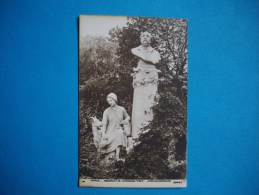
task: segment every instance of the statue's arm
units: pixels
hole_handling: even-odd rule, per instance
[[[140,51],[135,48],[134,47],[131,51],[133,55],[137,56],[138,58],[142,60],[146,63],[150,64],[154,64],[154,65],[158,63],[159,62],[161,58],[159,52],[155,51],[151,54],[150,55],[146,55],[146,56],[141,53]]]
[[[123,109],[123,117],[124,121],[123,119],[122,124],[128,123],[130,121],[130,117],[126,111],[124,107]]]
[[[132,48],[134,49],[131,49],[132,54],[139,58],[143,60],[145,60],[145,56],[136,48]]]
[[[159,52],[155,50],[153,50],[153,52],[146,56],[145,61],[153,64],[154,65],[158,63],[161,59]]]
[[[152,57],[153,55],[152,60],[153,64],[157,64],[161,59],[161,57],[158,51],[154,51],[154,55],[153,53]]]
[[[140,59],[147,63],[153,63],[147,59],[146,56],[143,55],[137,48],[133,48],[131,51],[133,55],[134,55]]]
[[[105,134],[107,129],[108,121],[108,114],[106,109],[103,114],[102,125],[101,131],[103,135],[104,134]]]

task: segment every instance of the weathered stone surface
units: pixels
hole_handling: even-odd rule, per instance
[[[153,118],[153,113],[152,108],[156,102],[155,101],[155,97],[157,96],[158,74],[159,71],[152,65],[141,65],[143,66],[138,66],[138,67],[132,75],[133,76],[133,80],[134,94],[133,100],[132,123],[132,137],[134,138],[138,138],[140,134],[143,127],[148,125]]]

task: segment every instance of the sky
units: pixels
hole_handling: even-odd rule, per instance
[[[117,26],[120,27],[126,26],[127,18],[126,16],[108,16],[90,15],[81,15],[80,18],[80,27],[79,25],[80,31],[80,37],[87,36],[85,35],[105,36],[109,36],[108,34],[109,30]]]

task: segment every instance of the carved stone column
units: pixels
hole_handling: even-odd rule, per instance
[[[143,127],[147,126],[153,118],[153,113],[152,108],[156,103],[155,99],[156,99],[157,94],[158,78],[158,72],[161,72],[154,67],[156,66],[150,65],[140,65],[142,66],[138,66],[138,68],[134,68],[134,73],[132,73],[133,79],[134,95],[133,99],[132,122],[132,138],[134,139],[139,138],[139,136],[143,131]]]

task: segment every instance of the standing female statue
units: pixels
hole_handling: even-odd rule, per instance
[[[109,160],[109,158],[114,158],[114,156],[116,160],[120,160],[119,156],[121,147],[126,147],[127,143],[127,138],[122,126],[128,123],[129,123],[130,118],[126,111],[124,107],[118,105],[117,95],[113,93],[110,93],[107,97],[107,101],[110,106],[104,111],[103,116],[102,123],[102,127],[101,131],[102,131],[101,141],[99,145],[99,150],[101,153],[106,155],[106,160]]]
[[[133,139],[138,138],[141,132],[141,128],[149,124],[153,117],[152,107],[155,103],[155,98],[157,94],[158,76],[158,72],[161,72],[155,68],[155,64],[159,63],[160,57],[160,53],[150,46],[152,37],[149,32],[145,32],[141,34],[140,39],[141,45],[137,47],[132,49],[131,52],[139,59],[137,68],[134,68],[133,78],[134,96],[133,100],[132,123],[132,135]]]

